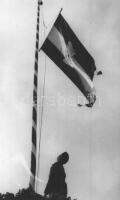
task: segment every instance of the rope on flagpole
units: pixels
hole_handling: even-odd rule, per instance
[[[34,73],[34,78],[33,95],[33,102],[32,119],[32,142],[31,159],[31,173],[29,185],[30,189],[33,189],[31,190],[35,191],[35,187],[36,171],[36,162],[37,146],[37,97],[38,81],[38,59],[39,55],[38,57],[39,51],[39,27],[40,11],[40,7],[42,4],[42,0],[38,0],[37,13],[37,17],[36,34],[36,41],[35,52],[35,56]]]

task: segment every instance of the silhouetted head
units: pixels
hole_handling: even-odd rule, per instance
[[[66,164],[68,162],[69,158],[69,156],[67,152],[65,152],[61,154],[57,157],[57,161],[61,164]]]

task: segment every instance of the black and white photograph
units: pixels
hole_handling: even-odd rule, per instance
[[[119,200],[120,196],[120,4],[119,0],[10,0],[0,0],[0,200]]]

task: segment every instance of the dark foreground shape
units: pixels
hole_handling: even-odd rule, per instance
[[[57,162],[54,163],[51,167],[49,175],[49,177],[44,193],[46,197],[48,195],[53,200],[62,200],[66,199],[67,195],[67,185],[65,179],[66,179],[66,175],[63,165],[67,163],[69,159],[69,156],[67,152],[64,152],[57,157]]]
[[[6,194],[1,194],[0,192],[0,200],[52,200],[54,199],[49,199],[41,195],[36,193],[29,188],[25,189],[19,190],[17,194],[15,194],[7,192]]]
[[[26,189],[18,190],[20,191],[16,194],[8,193],[8,192],[5,194],[0,194],[0,200],[46,200],[48,199],[36,193],[29,188],[28,188]]]

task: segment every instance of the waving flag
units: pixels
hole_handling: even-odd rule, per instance
[[[94,60],[93,58],[86,49],[76,36],[70,27],[61,14],[59,14],[48,35],[43,44],[41,48],[47,55],[71,80],[80,90],[88,100],[89,104],[87,104],[90,108],[93,105],[96,99],[95,90],[93,83],[93,79],[94,73],[96,69]]]

